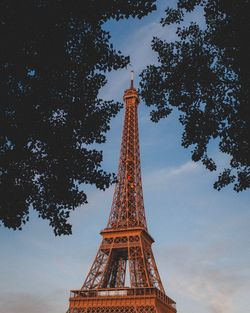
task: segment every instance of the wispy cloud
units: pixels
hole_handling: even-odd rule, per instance
[[[67,293],[62,290],[58,290],[51,294],[43,294],[41,295],[29,293],[20,293],[4,292],[0,294],[1,312],[6,313],[39,313],[50,312],[57,313],[66,312],[68,303],[61,301],[62,297],[67,298]]]
[[[227,313],[236,312],[239,295],[250,289],[250,271],[247,262],[240,267],[235,261],[232,265],[232,256],[227,252],[232,252],[228,242],[222,242],[207,246],[175,246],[169,247],[160,253],[160,263],[164,262],[164,266],[168,262],[168,268],[171,272],[171,277],[167,277],[172,291],[177,296],[186,297],[200,303],[200,310],[205,312],[218,313]]]
[[[180,177],[183,179],[183,175],[188,175],[199,172],[200,166],[196,163],[189,161],[187,162],[178,166],[168,167],[166,167],[162,168],[155,171],[146,176],[144,180],[146,186],[147,185],[152,185],[158,184],[156,185],[161,185],[169,180],[171,180]]]
[[[222,194],[212,190],[210,186],[212,178],[201,164],[189,161],[175,166],[170,166],[157,169],[144,176],[144,190],[149,209],[150,220],[154,222],[153,234],[161,233],[156,252],[160,271],[163,281],[167,283],[169,296],[173,296],[177,303],[178,310],[189,313],[198,312],[203,313],[231,313],[240,312],[239,303],[243,308],[248,306],[247,293],[250,288],[250,271],[249,266],[250,254],[248,237],[250,233],[246,231],[249,220],[247,210],[237,212],[237,198],[230,193],[229,197],[232,202],[227,204]],[[210,187],[209,192],[205,186]]]
[[[156,21],[140,27],[129,33],[124,37],[123,44],[119,47],[123,54],[131,56],[130,63],[131,61],[131,70],[133,69],[136,75],[135,78],[138,83],[138,76],[142,70],[144,68],[148,65],[157,62],[157,57],[155,53],[151,47],[151,43],[153,36],[165,37],[171,40],[176,37],[175,32],[175,27],[169,27],[167,30],[160,25],[158,21]],[[108,84],[103,89],[100,96],[106,99],[121,99],[121,91],[128,87],[129,77],[129,72],[128,68],[123,70],[115,71],[110,74],[108,80]]]

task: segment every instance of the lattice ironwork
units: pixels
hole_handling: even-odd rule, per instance
[[[155,313],[157,312],[155,307],[152,305],[150,306],[140,306],[136,307],[128,306],[100,307],[77,308],[71,309],[68,310],[67,313]]]
[[[126,90],[124,95],[125,109],[125,114],[117,179],[111,210],[107,226],[101,233],[103,237],[101,244],[90,270],[80,291],[74,291],[76,296],[70,305],[68,313],[154,313],[158,312],[175,313],[174,301],[166,296],[157,268],[151,246],[154,241],[148,233],[144,207],[141,176],[139,142],[137,108],[140,101],[132,80],[130,89]],[[107,295],[115,299],[114,295],[125,297],[130,297],[132,294],[137,297],[148,295],[154,295],[155,299],[160,299],[169,307],[162,310],[157,310],[155,305],[146,305],[147,301],[142,305],[133,304],[128,306],[121,302],[119,306],[109,306],[107,301],[103,306],[103,296]],[[101,307],[98,303],[101,298]],[[119,293],[113,293],[115,289]],[[91,299],[90,305],[87,299]],[[125,278],[128,274],[129,280]],[[74,303],[78,303],[76,308]]]
[[[126,90],[124,95],[125,107],[125,114],[122,139],[119,164],[117,178],[118,181],[116,185],[110,215],[108,222],[107,228],[128,228],[138,226],[144,227],[147,230],[147,226],[144,207],[141,174],[140,160],[139,139],[138,126],[137,107],[139,103],[139,99],[137,91],[133,87],[127,90]]]
[[[129,266],[130,282],[130,287],[155,287],[164,292],[164,291],[154,258],[151,246],[152,240],[144,229],[135,229],[137,228],[123,231],[123,236],[119,236],[115,232],[107,230],[103,232],[103,236],[111,235],[113,238],[104,238],[102,242],[99,250],[88,275],[83,285],[82,289],[108,288],[125,287],[125,281],[126,267]],[[137,235],[129,235],[132,231]]]

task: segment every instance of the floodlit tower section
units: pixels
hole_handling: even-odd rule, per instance
[[[68,313],[157,313],[176,313],[175,302],[170,298],[166,294],[158,272],[151,246],[154,241],[148,232],[144,207],[141,176],[138,124],[138,116],[137,116],[139,100],[138,92],[134,87],[133,73],[131,73],[131,83],[130,88],[126,90],[123,97],[125,104],[125,114],[117,179],[111,210],[107,226],[101,233],[103,239],[92,266],[81,289],[71,291],[70,304]]]

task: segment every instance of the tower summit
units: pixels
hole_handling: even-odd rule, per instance
[[[131,71],[131,82],[130,89],[134,89],[134,71]]]
[[[123,98],[125,105],[125,112],[120,157],[117,178],[110,215],[105,229],[101,231],[102,241],[94,261],[81,289],[71,291],[70,302],[68,313],[176,313],[175,302],[166,295],[156,265],[151,246],[154,241],[148,232],[144,206],[141,176],[139,141],[137,109],[139,102],[138,92],[134,87],[134,81],[133,72],[131,72],[131,84],[129,89],[125,90]]]

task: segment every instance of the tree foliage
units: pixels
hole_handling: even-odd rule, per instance
[[[180,24],[177,28],[177,41],[169,42],[155,37],[152,42],[152,49],[157,52],[159,64],[149,66],[142,72],[141,93],[147,105],[153,105],[154,109],[151,113],[151,118],[155,122],[168,116],[174,107],[181,111],[180,121],[184,128],[182,142],[183,147],[193,147],[192,156],[193,161],[200,161],[211,171],[216,170],[215,161],[209,156],[208,146],[212,139],[218,139],[220,151],[229,155],[231,164],[219,175],[218,180],[214,183],[214,187],[219,190],[225,186],[233,183],[235,191],[242,191],[250,186],[250,111],[249,100],[250,78],[249,63],[250,47],[249,43],[250,31],[249,14],[250,4],[248,0],[177,0],[177,9],[167,8],[166,14],[161,21],[162,26],[167,28],[171,24]],[[205,29],[193,22],[186,26],[181,24],[187,14],[198,6],[202,6],[206,23]]]
[[[95,149],[90,145],[105,142],[105,134],[109,128],[110,119],[118,113],[121,104],[110,101],[104,101],[98,97],[98,92],[106,83],[105,72],[125,67],[130,59],[114,49],[110,40],[110,34],[103,30],[103,25],[109,18],[118,19],[127,18],[131,16],[140,18],[155,9],[154,0],[125,1],[121,0],[98,1],[94,0],[83,1],[51,0],[0,0],[0,27],[1,37],[0,60],[0,182],[0,219],[5,227],[19,230],[29,218],[29,209],[34,208],[42,219],[48,219],[56,235],[71,234],[71,226],[67,220],[72,209],[87,202],[87,197],[82,186],[86,184],[93,184],[100,189],[105,189],[114,181],[114,175],[101,170],[102,152]]]

